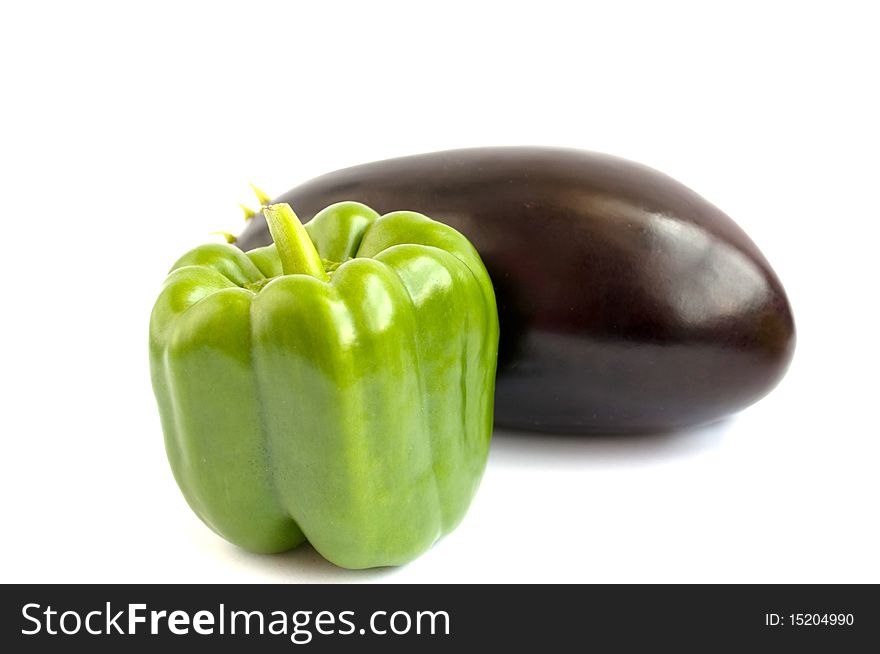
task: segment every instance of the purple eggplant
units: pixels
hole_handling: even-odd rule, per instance
[[[498,426],[549,432],[620,434],[666,431],[712,421],[748,406],[769,392],[784,375],[794,352],[795,330],[791,309],[781,282],[754,243],[726,214],[686,187],[656,170],[618,158],[579,150],[537,147],[495,147],[446,151],[385,160],[339,170],[305,182],[273,201],[290,203],[304,222],[328,205],[345,200],[361,201],[381,213],[413,209],[452,226],[467,236],[481,254],[495,286],[501,329],[495,417]],[[238,246],[247,249],[271,243],[264,218],[257,214],[240,236]]]

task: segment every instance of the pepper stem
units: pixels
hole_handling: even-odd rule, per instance
[[[270,232],[278,251],[284,275],[299,274],[307,274],[326,282],[330,279],[325,271],[320,257],[307,232],[289,204],[281,203],[266,206],[263,210]]]

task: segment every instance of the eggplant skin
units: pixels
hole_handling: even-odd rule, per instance
[[[727,215],[691,190],[656,170],[616,157],[573,149],[538,147],[494,147],[445,151],[385,160],[339,170],[305,182],[274,200],[290,203],[304,222],[328,205],[345,200],[361,201],[381,213],[402,210],[418,211],[461,231],[477,248],[495,285],[501,331],[495,410],[497,426],[554,433],[607,434],[663,432],[709,422],[742,409],[766,395],[782,378],[794,354],[795,328],[790,305],[779,279],[754,243]],[[237,241],[244,250],[271,242],[264,219],[258,214]]]

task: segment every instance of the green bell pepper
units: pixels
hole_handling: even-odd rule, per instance
[[[185,254],[172,268],[152,312],[150,328],[151,371],[169,460],[176,480],[191,508],[215,533],[248,550],[267,553],[288,550],[308,540],[327,560],[344,567],[357,568],[403,564],[415,558],[461,521],[478,486],[487,458],[492,425],[498,329],[494,290],[479,255],[466,238],[452,228],[410,211],[380,216],[363,204],[347,202],[329,206],[304,227],[287,204],[264,207],[275,244],[245,253],[231,244],[202,245]]]

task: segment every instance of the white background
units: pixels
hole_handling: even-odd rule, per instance
[[[880,124],[878,22],[867,3],[787,3],[436,3],[371,2],[354,3],[105,3],[4,3],[0,13],[0,192],[2,252],[2,516],[0,580],[117,582],[276,581],[880,582],[877,270]],[[247,183],[252,180],[273,195],[325,171],[381,158],[454,147],[495,144],[562,145],[609,152],[651,165],[683,181],[734,217],[761,247],[787,287],[799,327],[798,349],[789,374],[774,393],[734,418],[705,428],[663,437],[569,438],[496,434],[482,487],[462,526],[422,557],[404,568],[353,573],[333,567],[307,547],[281,556],[253,556],[228,545],[203,526],[186,507],[167,466],[146,363],[148,315],[168,265],[215,230],[241,231],[239,201],[252,202]]]

